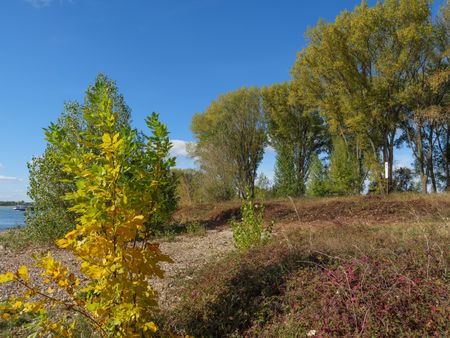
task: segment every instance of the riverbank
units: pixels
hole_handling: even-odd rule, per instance
[[[450,195],[407,195],[340,197],[319,199],[273,200],[265,202],[265,222],[275,221],[273,238],[269,245],[243,253],[237,252],[234,247],[229,221],[240,216],[239,203],[235,202],[186,207],[176,211],[175,220],[184,231],[169,238],[157,239],[162,251],[175,261],[171,264],[164,264],[165,279],[151,281],[159,295],[159,302],[162,310],[158,325],[170,331],[193,335],[254,336],[280,337],[287,336],[304,336],[306,326],[318,331],[327,330],[347,318],[349,323],[363,332],[378,326],[377,317],[382,318],[392,334],[404,327],[411,333],[438,333],[445,336],[441,319],[448,315],[448,291],[442,269],[448,262],[442,253],[448,240],[450,221]],[[27,233],[23,230],[9,231],[0,236],[12,236],[0,250],[0,273],[16,269],[24,264],[30,266],[31,277],[37,277],[40,271],[33,267],[33,255],[50,251],[73,271],[79,272],[77,259],[68,251],[59,249],[52,245],[38,245],[30,244],[16,250],[9,246]],[[3,297],[17,290],[2,284],[0,292]],[[329,324],[313,318],[313,314],[324,311],[322,318],[330,318]],[[188,232],[189,225],[196,223],[205,231]],[[350,276],[350,290],[344,282]],[[380,308],[380,298],[385,302]],[[309,303],[301,302],[308,297]]]

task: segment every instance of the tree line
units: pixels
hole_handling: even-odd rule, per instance
[[[345,10],[332,22],[320,21],[307,32],[308,45],[299,52],[292,68],[290,81],[261,88],[254,87],[242,88],[219,96],[205,111],[194,115],[191,126],[196,142],[190,153],[199,163],[199,170],[182,170],[177,173],[180,179],[180,194],[189,200],[223,200],[235,197],[253,197],[258,190],[257,169],[263,157],[265,147],[270,146],[276,151],[276,165],[272,193],[281,196],[344,194],[361,193],[367,184],[369,192],[386,192],[417,189],[424,191],[450,190],[450,102],[449,98],[450,72],[449,66],[450,12],[448,1],[443,5],[436,17],[432,17],[431,2],[426,0],[385,0],[370,8],[365,0],[351,12]],[[407,168],[394,168],[395,150],[402,146],[409,147],[414,155],[414,172]],[[420,180],[416,185],[413,178],[417,173]]]

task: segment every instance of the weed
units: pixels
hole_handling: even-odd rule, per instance
[[[4,231],[0,233],[0,244],[3,248],[12,250],[17,251],[25,248],[33,243],[34,239],[30,233],[26,228],[18,226],[19,227],[9,229]]]
[[[187,224],[186,229],[187,233],[193,236],[205,236],[206,234],[206,229],[204,225],[198,221],[192,221]]]
[[[272,222],[268,227],[264,228],[263,222],[264,206],[253,204],[252,200],[245,200],[242,205],[241,210],[242,214],[242,218],[240,222],[233,220],[231,222],[233,233],[233,237],[236,248],[240,250],[247,250],[251,247],[266,243],[270,239],[272,231]]]

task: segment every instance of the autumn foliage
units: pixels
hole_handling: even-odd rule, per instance
[[[88,283],[81,283],[77,276],[53,258],[50,253],[37,259],[35,264],[42,269],[41,280],[31,280],[27,267],[23,266],[18,271],[0,275],[0,282],[19,283],[25,291],[21,294],[11,297],[8,303],[1,305],[0,312],[5,320],[28,313],[36,315],[35,332],[40,336],[51,334],[58,336],[73,336],[76,319],[82,316],[100,336],[136,337],[150,336],[158,330],[153,320],[157,308],[156,294],[149,282],[154,277],[163,278],[163,271],[158,264],[172,261],[160,251],[158,244],[151,243],[146,225],[164,206],[163,192],[166,185],[167,172],[175,161],[169,157],[170,143],[165,125],[160,123],[155,113],[146,120],[153,135],[142,142],[130,128],[116,129],[117,114],[106,92],[98,100],[97,109],[84,110],[84,118],[89,127],[81,135],[77,146],[65,139],[64,130],[53,124],[46,132],[49,143],[57,145],[64,149],[62,160],[65,171],[75,177],[76,190],[64,196],[75,205],[70,209],[78,215],[76,228],[56,242],[59,247],[71,250],[79,260],[81,272],[88,278]],[[137,151],[142,155],[143,147],[147,161],[134,161]],[[67,315],[50,315],[65,309]],[[143,188],[149,193],[142,195]]]

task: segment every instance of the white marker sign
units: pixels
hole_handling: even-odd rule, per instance
[[[385,178],[388,179],[389,177],[389,163],[387,162],[385,162]]]

